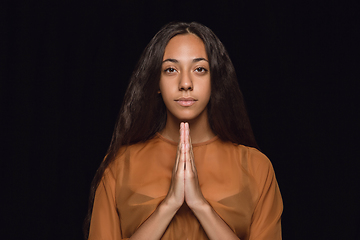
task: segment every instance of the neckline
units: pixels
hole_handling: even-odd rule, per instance
[[[212,138],[204,142],[199,143],[195,143],[191,145],[194,147],[196,147],[206,145],[211,143],[217,140],[218,140],[218,136],[217,135]],[[158,132],[156,134],[157,137],[166,142],[172,144],[170,145],[178,146],[178,143],[169,139],[168,139],[164,137]]]

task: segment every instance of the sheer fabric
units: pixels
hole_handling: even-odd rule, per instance
[[[281,216],[283,208],[282,200],[272,165],[266,156],[256,149],[221,141],[217,136],[209,141],[193,145],[194,157],[201,189],[204,196],[218,214],[236,234],[242,240],[257,239],[276,240],[281,239]],[[154,138],[144,143],[140,143],[122,148],[115,161],[108,167],[96,192],[91,222],[89,240],[117,240],[130,238],[140,225],[150,216],[165,197],[169,189],[173,166],[175,162],[177,144],[157,134]],[[182,239],[197,240],[209,239],[202,227],[185,202],[170,223],[162,238],[168,240]]]

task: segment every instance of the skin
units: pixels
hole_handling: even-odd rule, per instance
[[[181,122],[188,122],[192,127],[191,135],[193,143],[203,142],[210,139],[215,136],[211,130],[208,120],[207,107],[211,94],[211,90],[210,69],[207,54],[202,40],[195,35],[190,34],[179,35],[171,39],[166,47],[163,58],[162,71],[159,86],[160,92],[167,108],[167,120],[166,125],[161,134],[165,137],[174,141],[179,141],[179,126]],[[177,100],[180,98],[187,98],[194,99],[195,103],[191,106],[181,106]]]
[[[155,211],[138,229],[130,239],[160,239],[174,216],[180,207],[185,203],[187,204],[199,221],[210,239],[239,239],[223,220],[221,219],[204,197],[200,189],[192,148],[192,142],[202,142],[211,139],[214,135],[208,123],[207,106],[211,93],[210,73],[208,60],[204,45],[201,39],[192,34],[185,34],[176,36],[170,40],[165,49],[162,72],[159,87],[165,104],[167,108],[167,120],[165,128],[161,133],[164,137],[174,140],[178,142],[177,154],[172,176],[170,187],[167,195]],[[180,98],[190,98],[195,101],[184,105],[177,101]],[[192,129],[190,134],[190,124]]]

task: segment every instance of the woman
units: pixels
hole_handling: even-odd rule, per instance
[[[89,239],[246,239],[281,239],[281,228],[282,200],[271,163],[257,148],[247,115],[233,66],[223,45],[209,28],[197,23],[170,23],[162,28],[154,37],[144,51],[131,79],[107,155],[98,170],[92,184],[88,219],[90,223]]]

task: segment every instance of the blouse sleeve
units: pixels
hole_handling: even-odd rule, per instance
[[[129,239],[127,238],[122,238],[121,233],[120,219],[117,211],[115,197],[115,178],[113,172],[108,168],[105,172],[103,177],[96,191],[93,208],[90,226],[89,236],[89,240],[112,240]]]
[[[252,217],[252,221],[250,229],[250,240],[282,240],[281,227],[281,217],[283,209],[283,204],[282,199],[277,181],[275,175],[273,167],[269,159],[264,155],[260,152],[257,151],[256,156],[262,158],[258,165],[254,167],[253,171],[259,188],[259,197]]]

